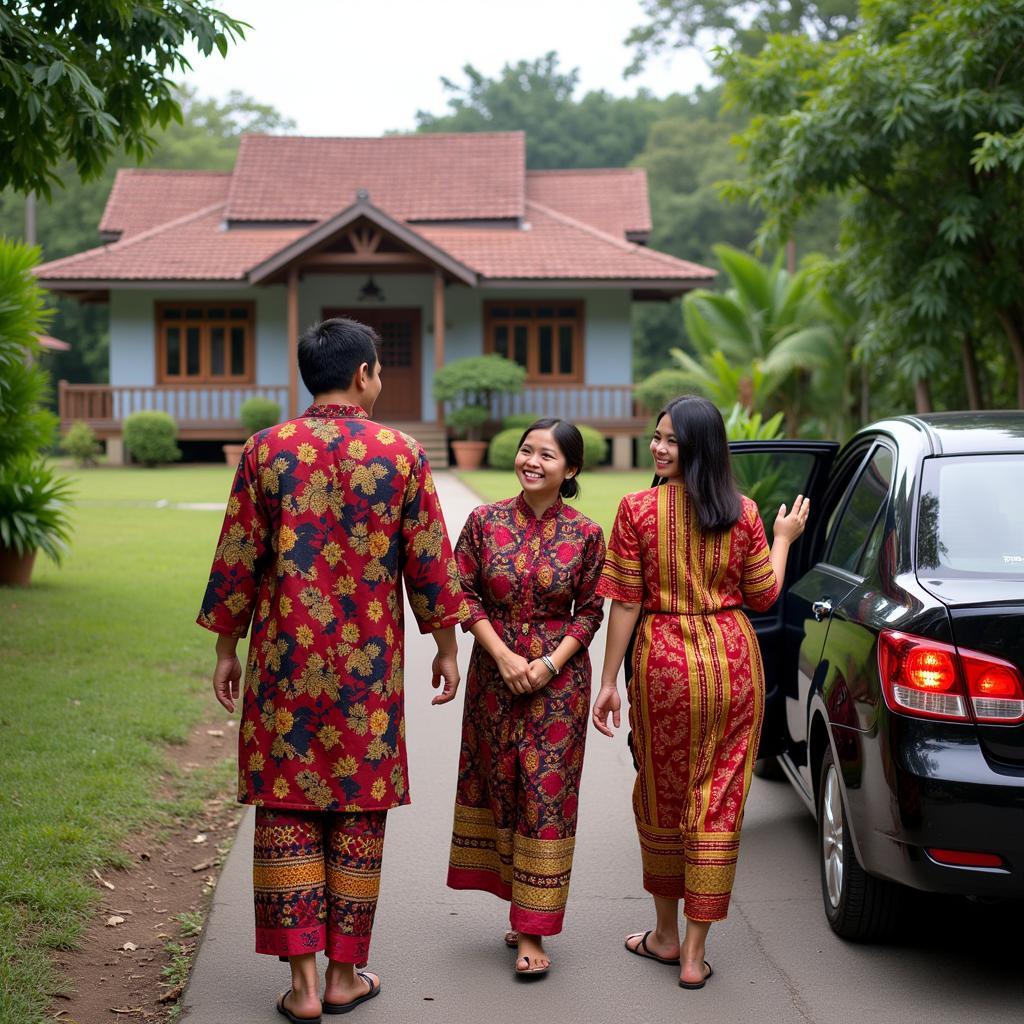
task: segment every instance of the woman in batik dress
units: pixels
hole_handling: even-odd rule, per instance
[[[541,940],[562,930],[574,849],[578,799],[592,675],[587,649],[603,617],[603,600],[595,590],[605,555],[602,529],[562,499],[578,494],[577,476],[583,463],[583,441],[576,427],[558,420],[539,420],[524,432],[515,460],[515,472],[522,490],[518,496],[474,509],[456,546],[456,561],[471,614],[462,625],[476,636],[468,674],[448,886],[489,892],[511,903],[507,945],[517,947],[516,971],[519,976],[544,974],[551,963]]]
[[[626,937],[628,952],[680,967],[679,985],[701,989],[712,972],[704,952],[711,923],[726,918],[734,876],[743,813],[763,718],[764,674],[756,635],[741,606],[765,610],[777,599],[791,543],[804,531],[809,504],[799,495],[790,513],[783,504],[774,523],[774,544],[769,549],[756,504],[735,491],[725,430],[720,412],[706,399],[685,395],[660,414],[651,444],[658,486],[624,497],[619,507],[598,592],[612,599],[601,688],[592,713],[597,729],[613,736],[608,719],[620,726],[617,674],[632,640],[627,686],[633,754],[638,771],[632,801],[642,856],[644,888],[654,897],[656,927]],[[678,915],[681,898],[686,919],[685,936],[680,944]]]

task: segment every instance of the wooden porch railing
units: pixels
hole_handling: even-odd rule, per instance
[[[133,411],[156,410],[167,412],[176,420],[181,437],[199,439],[242,438],[246,433],[239,420],[239,408],[249,398],[255,396],[270,398],[281,406],[283,417],[287,415],[288,385],[257,386],[215,385],[125,386],[72,384],[60,380],[58,387],[58,409],[62,430],[78,419],[88,423],[101,438],[119,434],[123,420]]]

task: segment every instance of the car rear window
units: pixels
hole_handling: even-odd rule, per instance
[[[1024,458],[1023,454],[981,455],[936,458],[925,460],[919,508],[918,537],[918,567],[938,577],[975,577],[1024,578]]]

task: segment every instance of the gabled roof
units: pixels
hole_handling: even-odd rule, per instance
[[[619,238],[644,241],[652,229],[646,172],[640,168],[611,168],[607,169],[585,169],[528,171],[526,177],[527,198]]]
[[[289,266],[327,246],[351,225],[362,220],[380,228],[396,241],[435,264],[466,284],[475,285],[477,275],[470,269],[433,244],[407,225],[390,217],[372,204],[367,194],[361,194],[351,206],[318,225],[249,271],[248,278],[251,284],[263,283]]]
[[[468,284],[532,282],[617,282],[645,296],[677,294],[716,276],[710,269],[632,243],[650,230],[646,178],[642,169],[525,172],[525,140],[522,132],[349,139],[245,136],[234,173],[120,171],[101,224],[106,232],[120,232],[120,240],[36,268],[39,281],[53,289],[100,295],[117,283],[267,284],[292,265],[358,266],[359,259],[346,260],[343,232],[362,217],[390,238],[391,254],[408,251]],[[362,189],[372,196],[352,202]]]
[[[224,202],[231,179],[231,172],[184,171],[122,168],[118,170],[99,227],[100,236],[109,241],[127,238],[191,213],[217,202]]]
[[[359,189],[369,190],[377,207],[404,221],[486,220],[520,218],[524,208],[525,135],[521,132],[459,134],[425,134],[376,138],[330,138],[248,135],[242,139],[228,197],[226,216],[227,221],[322,221],[340,210]]]

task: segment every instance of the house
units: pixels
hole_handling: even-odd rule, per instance
[[[386,384],[374,414],[411,432],[444,457],[443,413],[431,399],[434,368],[461,357],[496,351],[525,365],[529,377],[523,394],[502,399],[494,418],[516,411],[559,416],[594,425],[613,440],[613,462],[628,466],[633,438],[647,423],[632,401],[631,306],[636,301],[668,301],[713,279],[714,271],[646,247],[651,225],[645,171],[638,169],[527,171],[523,132],[346,138],[247,135],[243,137],[232,172],[120,170],[98,227],[104,245],[40,266],[37,278],[52,292],[110,304],[110,385],[59,385],[61,423],[89,421],[117,461],[123,418],[135,409],[158,408],[175,416],[182,440],[239,440],[245,436],[237,412],[245,398],[257,394],[277,399],[287,417],[300,413],[309,399],[297,375],[295,353],[301,328],[327,315],[347,314],[378,329]]]

